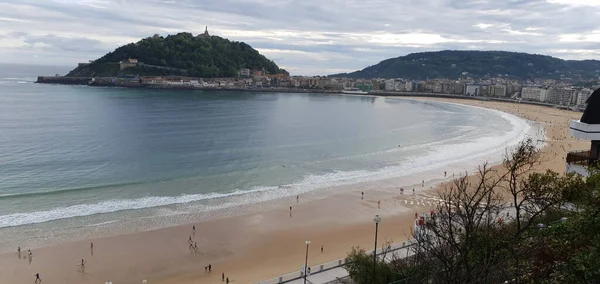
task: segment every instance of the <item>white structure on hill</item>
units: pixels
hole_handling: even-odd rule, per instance
[[[589,175],[587,168],[591,165],[597,164],[600,159],[600,88],[592,93],[587,102],[587,106],[580,120],[578,121],[571,121],[569,131],[570,135],[583,140],[591,140],[590,150],[586,151],[577,151],[568,153],[566,159],[567,164],[566,169],[567,172],[575,172],[585,176]]]

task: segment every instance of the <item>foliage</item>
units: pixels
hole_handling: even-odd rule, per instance
[[[578,61],[561,59],[543,55],[500,51],[467,51],[446,50],[442,51],[414,53],[382,61],[375,65],[350,73],[331,75],[337,77],[364,78],[401,78],[422,80],[440,78],[456,79],[461,77],[463,72],[468,72],[467,76],[477,78],[500,75],[523,80],[538,78],[551,78],[555,79],[570,78],[577,80],[594,79],[598,78],[597,70],[600,70],[600,61],[594,60],[588,60]]]
[[[409,279],[411,276],[411,270],[408,269],[404,270],[400,270],[396,269],[395,265],[382,261],[380,254],[375,264],[375,278],[373,282],[373,265],[374,259],[372,254],[368,254],[362,249],[356,248],[352,248],[351,252],[348,255],[345,260],[345,267],[349,273],[350,276],[356,283],[361,284],[373,283],[380,284],[390,283],[395,281]]]
[[[119,65],[115,63],[93,63],[89,65],[82,67],[78,67],[69,72],[66,76],[69,77],[111,77],[116,76],[119,72]]]
[[[85,70],[92,73],[107,64],[112,64],[133,58],[145,64],[161,67],[168,67],[173,69],[161,70],[148,68],[141,70],[149,74],[153,73],[164,75],[180,75],[183,69],[189,76],[202,77],[235,77],[240,68],[247,68],[255,70],[264,70],[268,73],[273,74],[284,72],[276,64],[245,43],[232,41],[216,36],[204,37],[194,36],[190,33],[181,33],[164,37],[157,35],[140,40],[136,43],[132,43],[122,46],[98,59],[88,66],[80,68],[79,74]],[[109,74],[113,77],[118,74]]]
[[[600,283],[600,172],[591,168],[592,175],[585,180],[580,175],[570,174],[561,175],[551,171],[539,172],[536,168],[542,156],[528,139],[507,152],[502,169],[492,170],[484,163],[474,176],[458,176],[439,195],[441,200],[433,217],[427,220],[424,226],[414,237],[417,243],[413,248],[413,256],[395,260],[376,271],[385,282],[392,275],[411,275],[409,283],[507,283]],[[348,257],[357,261],[349,269],[351,278],[359,283],[369,283],[372,272],[372,259],[358,257],[354,250]]]

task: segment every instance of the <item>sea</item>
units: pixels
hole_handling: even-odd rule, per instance
[[[508,114],[492,110],[455,104],[400,98],[322,94],[158,90],[35,84],[36,76],[65,72],[66,67],[0,65],[0,252],[12,251],[17,244],[27,243],[31,247],[46,245],[51,243],[126,232],[148,230],[186,222],[199,216],[210,217],[212,212],[229,208],[233,211],[239,207],[341,186],[412,175],[483,157],[494,157],[499,160],[504,149],[523,139],[532,128],[530,123]]]

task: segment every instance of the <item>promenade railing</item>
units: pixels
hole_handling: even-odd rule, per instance
[[[391,245],[377,249],[378,258],[384,257],[384,261],[391,261],[392,259],[406,257],[408,254],[408,249],[416,244],[416,240],[410,240],[404,242]],[[344,267],[345,263],[345,259],[340,259],[333,261],[313,266],[310,266],[310,273],[306,276],[309,277],[335,269]],[[275,278],[260,282],[258,284],[272,284],[287,283],[305,278],[303,269],[299,269],[298,271],[289,273]],[[333,282],[326,282],[328,283],[332,283],[336,282],[332,278]],[[371,250],[369,254],[374,253]],[[403,250],[406,249],[406,254]]]
[[[579,151],[569,152],[567,153],[566,162],[572,164],[587,166],[591,164],[596,163],[598,160],[598,156],[592,154],[590,150],[586,151]]]

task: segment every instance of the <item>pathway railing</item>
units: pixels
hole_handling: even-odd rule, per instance
[[[384,256],[387,261],[393,259],[394,257],[398,258],[405,257],[396,253],[403,249],[408,249],[416,244],[416,240],[410,240],[404,242],[377,249],[377,253],[378,257]],[[321,264],[314,266],[309,266],[311,273],[309,273],[307,277],[328,271],[334,269],[343,267],[346,263],[345,264],[345,259],[339,259],[337,260]],[[274,278],[264,281],[258,283],[261,284],[279,284],[288,283],[296,280],[303,279],[304,275],[304,270],[298,270],[298,271],[290,273]],[[373,251],[370,251],[369,254],[373,254]]]

